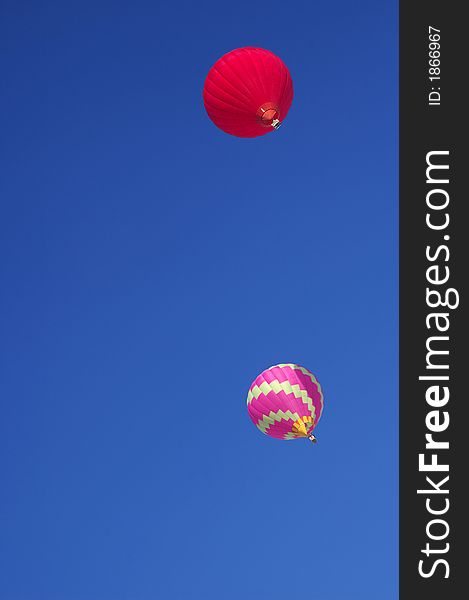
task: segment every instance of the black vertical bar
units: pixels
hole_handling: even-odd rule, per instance
[[[466,100],[463,89],[468,87],[467,25],[463,17],[464,3],[432,0],[409,0],[400,2],[400,596],[401,600],[445,600],[465,597],[466,541],[462,533],[464,512],[469,508],[468,498],[464,494],[469,464],[463,436],[465,407],[469,400],[464,380],[469,364],[463,316],[466,298],[463,289],[469,273],[469,238],[468,195],[463,185],[467,169],[464,163],[468,154],[462,140],[467,134]]]

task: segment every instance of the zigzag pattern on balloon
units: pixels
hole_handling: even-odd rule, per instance
[[[314,427],[314,418],[310,416],[306,416],[301,418],[300,420],[295,422],[292,427],[292,431],[284,435],[283,439],[287,440],[300,438],[301,437],[306,437]],[[305,426],[304,430],[299,427],[299,422],[303,422]]]
[[[303,367],[299,365],[291,363],[281,363],[277,366],[281,368],[286,367],[292,368],[290,369],[294,370],[298,370],[311,379],[312,382],[319,385],[319,383],[316,378],[310,371]]]
[[[272,410],[268,415],[264,415],[261,420],[256,423],[257,427],[264,433],[276,422],[280,422],[283,420],[290,420],[294,422],[300,418],[297,413],[293,413],[289,410],[285,412],[280,410],[275,413]]]
[[[248,405],[253,399],[257,399],[262,394],[267,395],[271,389],[276,393],[278,393],[283,390],[287,394],[293,394],[297,400],[301,398],[302,402],[306,404],[311,412],[315,411],[312,399],[308,396],[308,392],[305,390],[300,388],[300,384],[291,384],[289,381],[281,382],[274,380],[268,384],[264,381],[259,388],[259,386],[255,386],[248,392]]]
[[[323,406],[323,397],[322,388],[319,382],[313,374],[307,369],[301,366],[296,364],[287,363],[283,363],[278,365],[278,367],[283,368],[287,367],[293,371],[297,370],[309,378],[316,387],[318,392],[319,392],[321,401],[321,405]]]
[[[293,439],[306,436],[313,430],[321,416],[323,408],[323,396],[320,384],[311,372],[304,368],[292,363],[283,363],[269,368],[256,378],[249,390],[247,399],[248,411],[253,422],[263,433],[275,438],[288,439]]]
[[[264,433],[273,437],[285,439],[294,439],[307,436],[309,431],[314,425],[314,416],[307,415],[302,417],[289,410],[283,412],[280,408],[277,412],[271,411],[268,415],[264,415],[255,425]]]

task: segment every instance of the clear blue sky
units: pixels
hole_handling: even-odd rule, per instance
[[[0,283],[1,394],[0,599],[7,600],[276,600],[299,597],[314,600],[389,600],[397,598],[397,5],[394,1],[279,2],[151,1],[35,2],[1,1],[1,154]],[[244,45],[264,46],[280,55],[291,70],[296,98],[281,130],[256,140],[240,140],[218,131],[205,115],[201,94],[206,71],[222,53]],[[313,370],[323,385],[326,404],[315,447],[306,441],[283,442],[263,436],[249,420],[245,405],[248,386],[259,372],[276,362],[297,362]]]

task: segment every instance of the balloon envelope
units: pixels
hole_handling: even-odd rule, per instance
[[[275,438],[288,440],[310,436],[321,416],[323,409],[323,396],[320,384],[312,373],[307,369],[296,364],[277,364],[262,372],[254,381],[249,390],[247,401],[248,412],[251,419],[258,428],[265,434]]]
[[[208,115],[215,125],[227,133],[240,137],[255,137],[263,135],[278,128],[288,113],[293,97],[293,86],[289,70],[280,58],[271,52],[260,48],[247,47],[234,50],[221,57],[210,70],[206,79],[203,92],[204,104]]]

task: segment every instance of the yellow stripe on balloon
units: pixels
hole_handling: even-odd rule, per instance
[[[270,391],[274,391],[277,395],[280,391],[284,391],[287,394],[293,394],[297,399],[301,399],[303,403],[307,405],[309,410],[314,417],[315,413],[315,407],[312,400],[308,395],[307,391],[302,389],[297,383],[292,385],[289,381],[279,382],[277,379],[269,383],[262,382],[261,386],[254,386],[249,392],[247,402],[249,406],[253,399],[257,399],[261,393],[267,395]]]
[[[287,366],[294,370],[298,370],[302,372],[302,373],[310,378],[312,382],[319,385],[319,383],[313,374],[309,371],[303,367],[299,365],[291,363],[283,363],[276,366],[280,367],[284,367]]]
[[[285,411],[280,410],[275,413],[272,410],[268,415],[264,415],[261,420],[257,422],[257,427],[264,433],[266,433],[267,429],[276,422],[280,422],[283,420],[291,420],[295,421],[301,418],[299,416],[297,413],[293,413],[289,410]]]
[[[324,405],[324,402],[322,388],[320,384],[314,375],[309,371],[303,367],[299,365],[291,363],[283,363],[278,365],[278,367],[283,367],[287,366],[294,370],[298,370],[311,379],[311,380],[317,387],[319,393],[322,406]]]
[[[265,381],[263,381],[260,386],[254,385],[251,390],[249,390],[247,402],[249,405],[253,398],[256,399],[262,394],[267,395],[271,390],[272,389],[270,384],[269,384]]]

